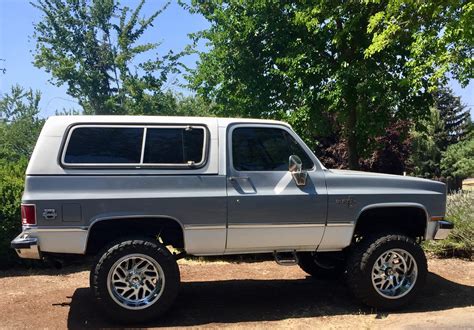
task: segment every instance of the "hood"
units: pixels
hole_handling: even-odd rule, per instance
[[[362,187],[367,185],[372,186],[400,188],[409,188],[419,190],[417,189],[432,191],[445,194],[446,192],[446,187],[444,183],[437,181],[417,177],[388,174],[370,172],[347,170],[339,170],[333,169],[327,171],[341,179],[345,178],[358,183]]]

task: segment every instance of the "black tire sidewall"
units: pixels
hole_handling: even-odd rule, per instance
[[[174,257],[163,245],[158,242],[145,239],[132,239],[130,240],[125,240],[112,246],[105,252],[94,266],[91,272],[91,287],[96,298],[99,304],[109,317],[115,320],[129,323],[134,322],[138,323],[147,321],[157,317],[166,311],[174,301],[178,293],[180,280],[179,268]],[[110,295],[107,285],[109,271],[116,261],[125,256],[138,253],[146,255],[154,259],[159,264],[163,271],[165,279],[164,289],[160,297],[153,304],[146,308],[138,310],[131,310],[121,306]]]
[[[315,258],[317,258],[317,255],[314,255],[310,252],[303,252],[298,255],[298,264],[300,268],[308,274],[316,278],[325,279],[336,279],[341,276],[344,270],[344,264],[342,261],[340,264],[336,262],[333,268],[324,268],[320,266],[315,262]]]
[[[400,235],[389,235],[373,239],[373,243],[369,245],[359,262],[357,269],[353,274],[348,274],[350,283],[355,281],[359,283],[351,285],[356,296],[368,305],[373,307],[390,310],[399,308],[404,305],[408,304],[418,293],[425,283],[427,272],[427,264],[425,255],[421,247],[410,238]],[[378,258],[385,252],[392,249],[399,249],[404,250],[411,254],[415,261],[417,266],[418,274],[414,287],[403,297],[396,299],[390,299],[384,297],[378,293],[372,282],[372,268]]]

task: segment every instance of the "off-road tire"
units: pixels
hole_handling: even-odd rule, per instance
[[[352,247],[347,261],[345,274],[347,283],[354,296],[369,306],[385,310],[392,310],[397,309],[409,303],[419,292],[425,283],[427,272],[427,262],[423,249],[411,238],[403,235],[395,234],[381,234],[365,238],[359,243]],[[392,249],[399,249],[407,251],[413,258],[418,269],[418,274],[413,287],[407,294],[399,298],[391,299],[382,296],[376,289],[372,283],[372,269],[376,261],[383,253]]]
[[[106,313],[110,319],[121,322],[128,323],[142,323],[156,318],[165,312],[173,303],[178,293],[180,282],[180,275],[178,266],[174,257],[167,248],[157,241],[144,238],[139,239],[130,239],[115,243],[106,248],[95,263],[92,268],[90,276],[90,286],[94,296],[100,306]],[[139,253],[151,257],[158,263],[164,274],[165,282],[163,291],[157,300],[149,306],[143,309],[138,310],[128,309],[120,305],[114,300],[109,292],[107,284],[109,271],[118,260],[127,255]]]
[[[315,278],[328,280],[331,279],[337,279],[343,274],[344,270],[344,262],[343,258],[339,259],[334,258],[331,260],[322,260],[321,259],[319,263],[317,257],[321,258],[321,254],[318,254],[310,252],[303,252],[298,254],[298,264],[300,268],[308,274]]]

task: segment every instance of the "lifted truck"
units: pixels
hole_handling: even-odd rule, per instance
[[[90,278],[90,286],[98,302],[112,318],[124,321],[142,321],[157,317],[171,306],[178,292],[181,278],[176,260],[184,255],[205,256],[258,253],[272,253],[279,264],[297,264],[311,276],[323,278],[344,275],[353,294],[366,304],[383,309],[398,308],[414,298],[426,279],[427,262],[419,241],[445,238],[454,225],[445,220],[446,190],[444,183],[411,177],[326,169],[288,124],[279,121],[218,118],[120,116],[56,116],[48,119],[41,133],[28,166],[21,210],[23,231],[11,244],[20,257],[36,259],[75,256],[96,256]]]

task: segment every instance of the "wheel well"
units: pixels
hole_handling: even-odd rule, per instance
[[[383,207],[366,210],[362,212],[358,219],[355,230],[354,236],[362,236],[373,233],[385,231],[388,232],[398,232],[414,238],[422,237],[425,235],[426,221],[427,220],[425,211],[421,208],[417,207]]]
[[[184,235],[181,225],[175,220],[168,218],[128,218],[124,219],[109,219],[97,222],[89,229],[89,233],[87,245],[86,254],[95,254],[106,245],[122,237],[141,236],[152,238],[156,238],[162,241],[164,245],[171,245],[175,248],[184,248]]]

